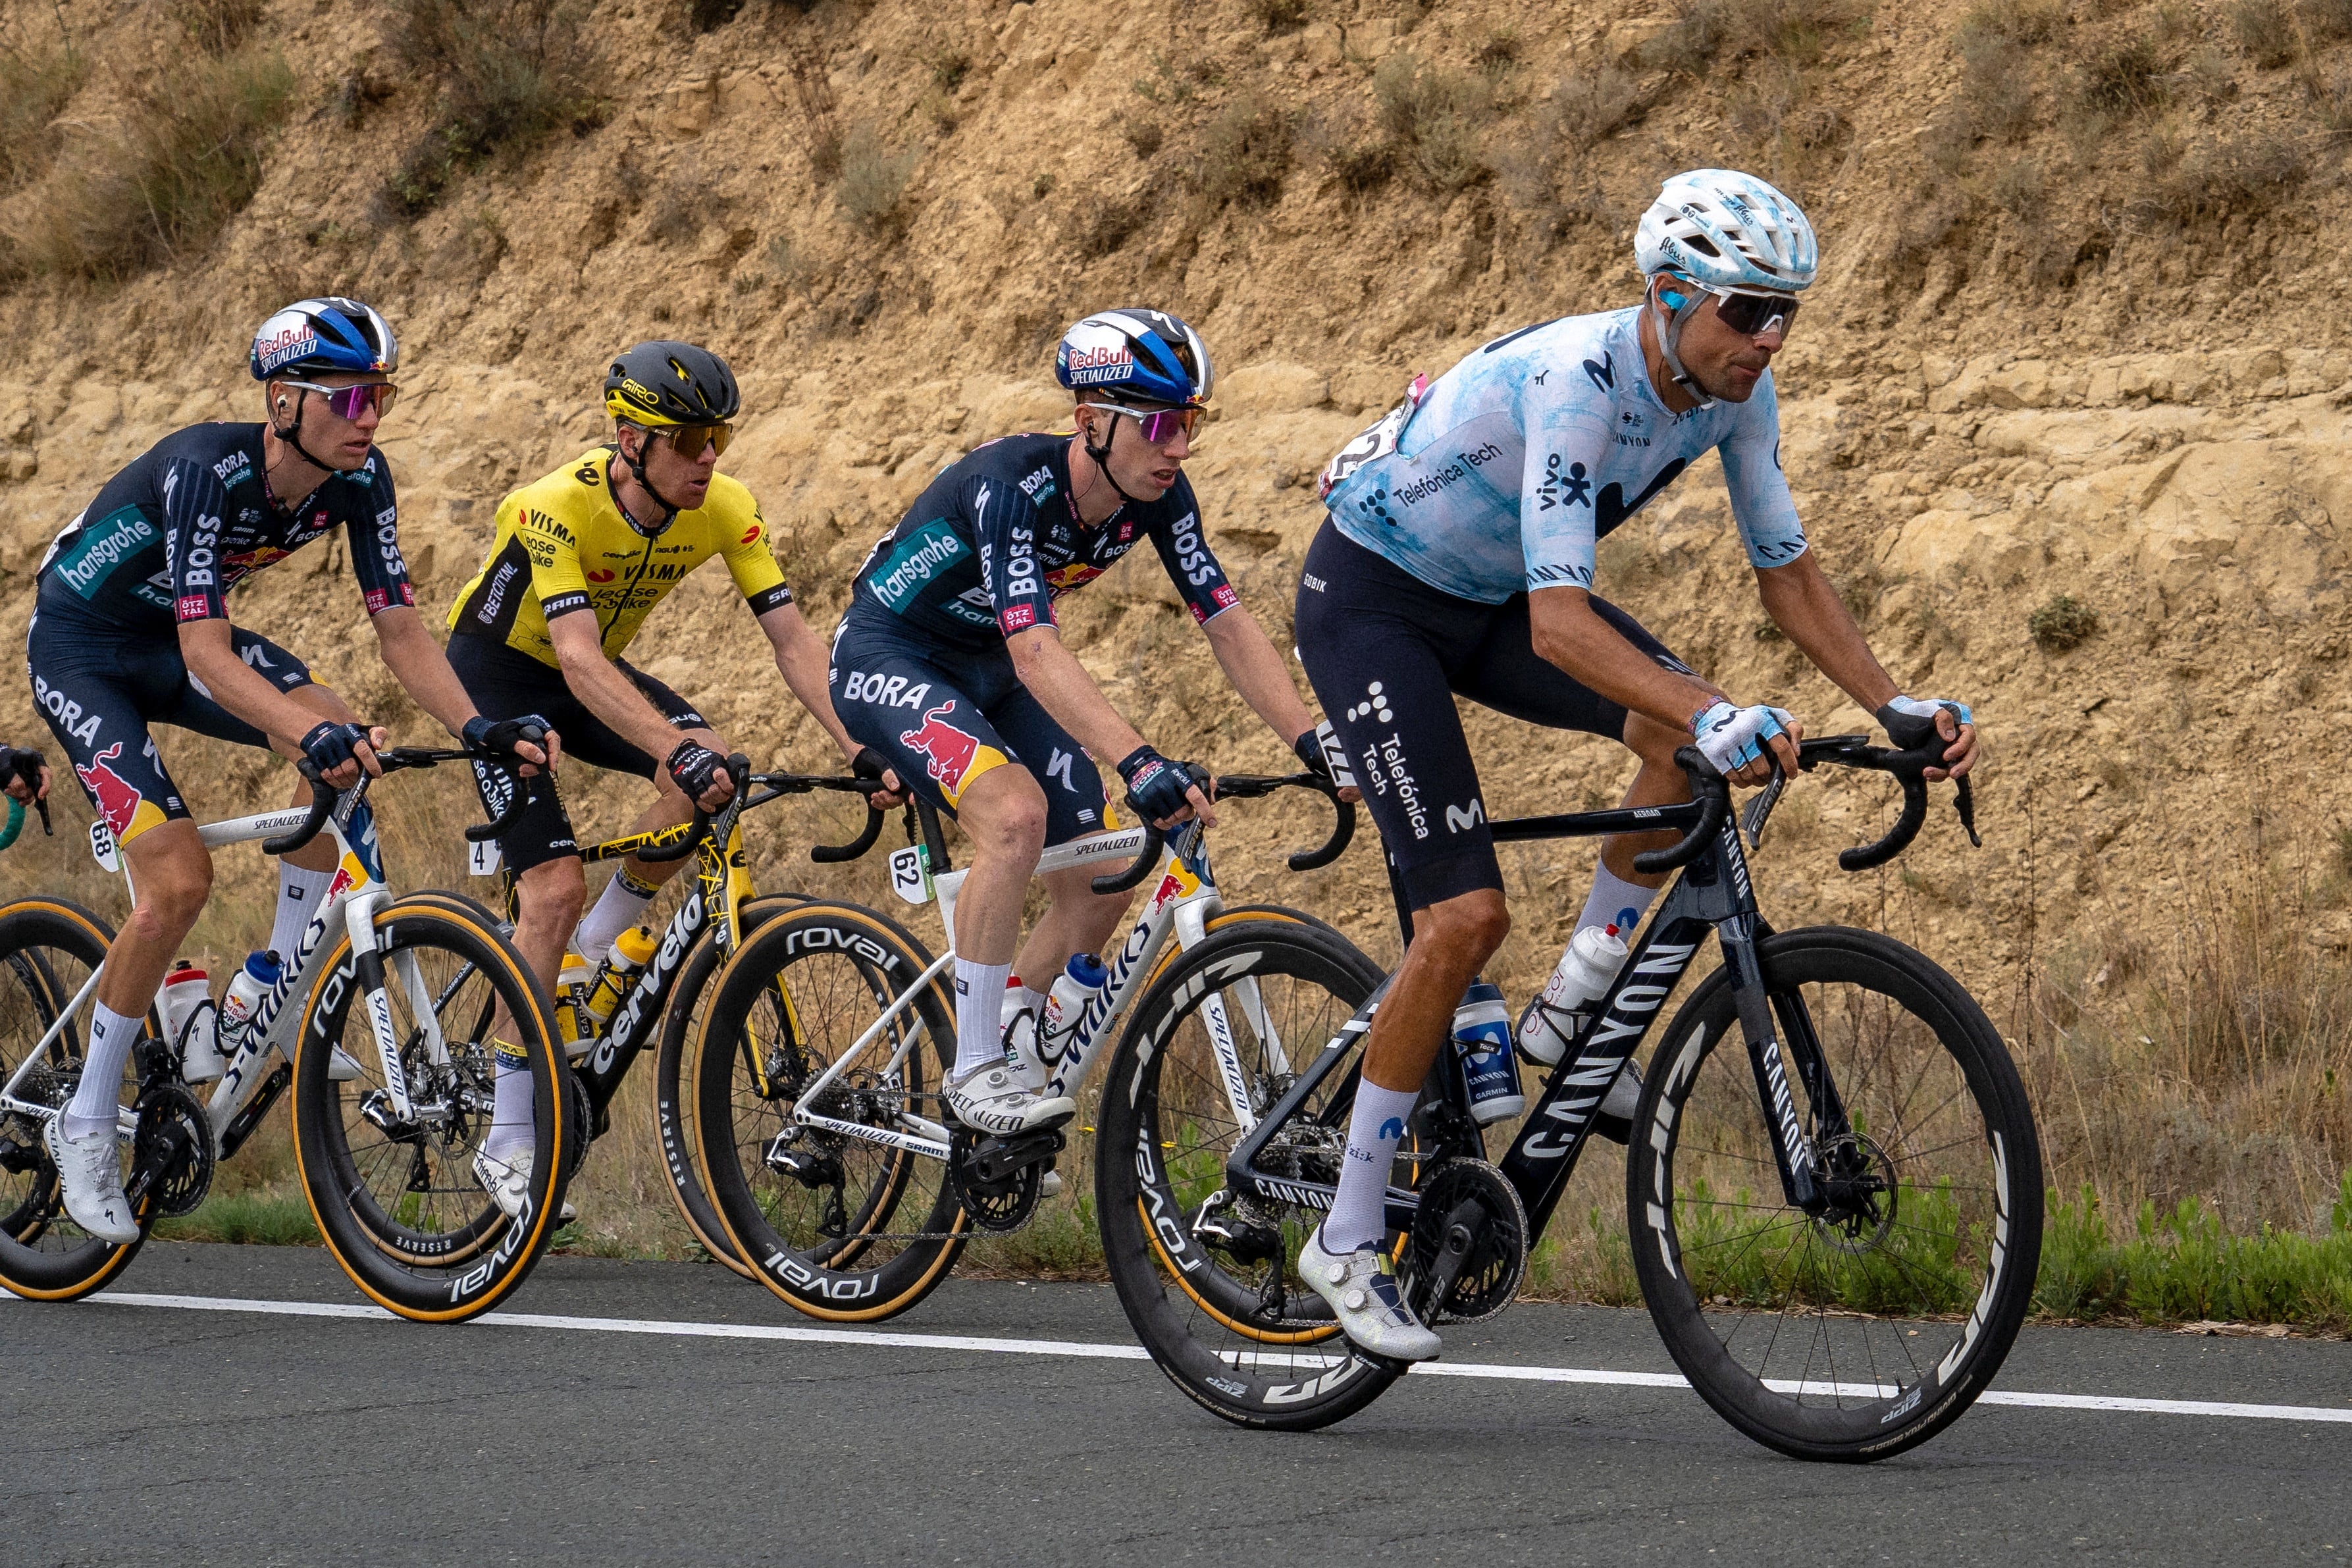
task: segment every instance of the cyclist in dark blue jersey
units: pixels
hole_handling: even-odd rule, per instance
[[[118,1245],[137,1239],[117,1167],[116,1106],[125,1061],[172,957],[199,915],[211,887],[211,860],[148,729],[156,721],[311,761],[339,788],[353,784],[384,742],[285,648],[229,623],[226,595],[240,581],[338,529],[386,664],[418,705],[470,742],[498,747],[532,764],[550,763],[554,750],[515,744],[514,729],[482,721],[417,613],[397,537],[397,507],[389,471],[372,437],[396,396],[397,342],[382,316],[356,300],[306,299],[270,317],[254,337],[248,368],[263,387],[266,423],[206,423],[172,434],[120,472],[54,542],[40,566],[26,655],[36,702],[131,868],[136,902],[105,962],[78,1093],[46,1131],[69,1215],[90,1234]],[[283,860],[271,949],[289,955],[334,876],[333,842],[324,837]]]
[[[1023,901],[1042,847],[1113,826],[1095,758],[1114,758],[1131,801],[1156,823],[1213,816],[1208,799],[1113,709],[1060,637],[1053,605],[1148,540],[1234,687],[1263,721],[1312,765],[1327,770],[1315,723],[1277,655],[1218,566],[1182,466],[1213,379],[1206,347],[1184,321],[1159,310],[1124,310],[1090,316],[1069,329],[1056,359],[1057,379],[1076,395],[1076,433],[1021,435],[986,444],[941,472],[860,569],[831,660],[835,708],[852,737],[887,756],[898,775],[957,816],[973,848],[956,910],[958,1057],[946,1098],[967,1126],[999,1133],[1052,1127],[1076,1112],[1069,1098],[1039,1099],[1045,1076],[1033,1058],[1008,1065],[1003,1021],[1043,1006],[1035,986],[1011,987]],[[1128,900],[1092,894],[1086,866],[1045,879],[1052,905],[1019,953],[1019,972],[1033,983],[1049,981],[1074,952],[1099,950]]]

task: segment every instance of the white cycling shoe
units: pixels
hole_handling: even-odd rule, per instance
[[[1422,1324],[1402,1298],[1387,1255],[1376,1247],[1366,1247],[1346,1255],[1335,1255],[1322,1247],[1320,1226],[1301,1248],[1297,1267],[1300,1277],[1331,1307],[1347,1339],[1363,1351],[1395,1361],[1416,1362],[1436,1359],[1442,1349],[1441,1337]]]
[[[527,1148],[507,1158],[491,1155],[487,1150],[478,1151],[471,1165],[476,1179],[510,1222],[519,1216],[528,1197],[530,1182],[535,1165],[535,1152]],[[567,1197],[562,1207],[558,1223],[568,1224],[579,1217],[577,1209]]]
[[[58,1170],[66,1213],[75,1223],[98,1240],[123,1247],[138,1241],[142,1233],[121,1186],[118,1134],[111,1126],[86,1138],[68,1138],[63,1132],[61,1114],[46,1121],[42,1134],[46,1151]]]
[[[945,1088],[945,1100],[958,1120],[974,1131],[1005,1137],[1056,1128],[1075,1117],[1076,1107],[1070,1096],[1042,1098],[1024,1085],[1005,1065],[998,1064],[979,1068],[961,1079],[950,1079]]]

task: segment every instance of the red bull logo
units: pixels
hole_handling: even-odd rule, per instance
[[[128,844],[137,834],[163,820],[163,813],[144,799],[138,790],[107,765],[121,754],[122,743],[118,742],[94,755],[90,766],[75,765],[75,771],[118,844]]]
[[[928,774],[940,787],[952,806],[970,780],[1007,760],[1001,752],[982,744],[977,737],[945,722],[943,717],[954,709],[952,701],[926,710],[919,728],[900,732],[899,743],[924,757]]]

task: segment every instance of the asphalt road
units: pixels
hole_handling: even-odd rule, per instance
[[[152,1244],[110,1296],[67,1308],[0,1300],[8,1438],[0,1469],[0,1563],[2352,1563],[2352,1423],[1983,1404],[1926,1448],[1869,1468],[1801,1466],[1739,1437],[1685,1388],[1415,1374],[1341,1427],[1306,1436],[1239,1432],[1194,1408],[1144,1360],[935,1345],[725,1337],[677,1325],[814,1327],[759,1289],[714,1267],[549,1259],[507,1310],[547,1321],[431,1328],[373,1318],[320,1251]],[[2084,1330],[2028,1330],[2000,1380],[2000,1392],[2352,1409],[2352,1345]],[[1108,1287],[954,1281],[890,1331],[1127,1348],[1133,1342]],[[1637,1311],[1522,1305],[1496,1321],[1448,1333],[1448,1363],[1670,1373],[1647,1318]],[[327,1316],[234,1310],[227,1300],[323,1304]],[[579,1325],[580,1319],[635,1321],[628,1333]]]

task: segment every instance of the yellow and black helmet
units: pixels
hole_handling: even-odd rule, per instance
[[[649,429],[685,425],[714,425],[730,421],[740,409],[740,394],[730,369],[720,356],[698,346],[674,341],[653,341],[634,345],[612,362],[604,384],[606,408],[614,417]]]

